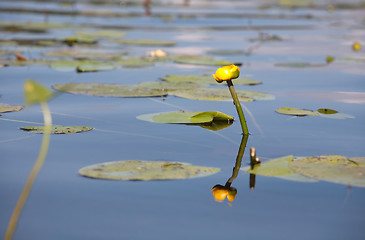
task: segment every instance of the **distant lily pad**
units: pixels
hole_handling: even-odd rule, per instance
[[[69,48],[64,48],[60,49],[56,49],[50,50],[45,52],[44,55],[54,57],[69,58],[78,59],[73,61],[92,60],[98,61],[103,60],[116,60],[120,58],[122,56],[126,54],[125,52],[115,51],[114,52],[96,49],[88,48],[77,49]]]
[[[117,161],[113,162],[106,162],[85,167],[79,170],[79,174],[86,177],[101,179],[133,181],[141,181],[164,180],[184,179],[209,176],[220,171],[220,169],[216,168],[198,166],[194,166],[189,164],[176,162],[158,161]]]
[[[308,116],[306,115],[318,116],[319,114],[319,113],[309,110],[300,109],[296,108],[287,107],[284,107],[276,109],[276,112],[283,114],[289,115],[300,116]]]
[[[177,63],[187,64],[200,65],[208,65],[217,66],[230,65],[235,63],[228,61],[224,61],[216,60],[213,58],[209,56],[189,55],[179,55],[174,58],[174,61]]]
[[[216,50],[211,50],[207,51],[208,54],[217,55],[245,55],[246,53],[245,51],[241,50],[236,50],[222,49],[218,49]]]
[[[295,161],[289,163],[289,167],[294,171],[302,175],[320,180],[343,184],[356,186],[361,187],[365,187],[365,168],[363,158],[349,158],[343,156],[333,155],[323,155],[325,156],[301,158]],[[358,159],[359,163],[355,161]]]
[[[53,85],[53,88],[60,91],[75,94],[81,94],[93,96],[116,97],[162,97],[167,95],[167,92],[161,90],[155,89],[144,88],[136,86],[128,85],[109,84],[91,83],[81,83],[79,84],[73,83],[71,84],[59,84]]]
[[[228,101],[232,100],[231,94],[228,89],[181,89],[179,90],[168,90],[168,93],[172,95],[184,98],[199,100],[220,101]],[[271,100],[275,98],[274,96],[266,93],[253,91],[243,90],[237,90],[237,95],[240,101],[245,102],[251,102],[255,100]]]
[[[306,182],[312,182],[316,181],[298,174],[291,169],[288,164],[293,161],[294,156],[290,155],[288,156],[282,157],[270,160],[269,161],[254,165],[253,169],[250,166],[242,168],[241,169],[251,174],[267,176],[272,177],[276,177],[288,180]]]
[[[94,128],[89,127],[71,126],[52,126],[51,129],[51,133],[54,134],[65,134],[78,133],[92,130]],[[37,133],[44,133],[44,126],[37,126],[35,127],[22,127],[19,129],[26,131]]]
[[[125,32],[113,30],[99,30],[95,31],[77,31],[74,33],[78,36],[94,38],[107,38],[111,39],[118,38],[123,38],[126,34]]]
[[[13,105],[1,104],[0,102],[0,113],[11,112],[15,111],[19,111],[24,108],[22,107],[24,106],[18,105]]]
[[[160,78],[163,80],[169,82],[180,82],[178,83],[186,82],[190,82],[197,83],[201,85],[216,84],[218,84],[212,75],[202,75],[204,76],[198,75],[167,75],[167,76]],[[234,84],[237,85],[254,85],[261,84],[262,82],[250,79],[242,78],[236,78],[238,79],[234,79]]]
[[[119,64],[126,68],[138,68],[151,66],[154,64],[153,61],[149,61],[147,58],[139,57],[124,57],[116,62],[116,64]]]
[[[153,81],[149,82],[143,82],[138,84],[138,86],[143,87],[154,89],[168,90],[183,89],[189,89],[200,88],[206,86],[205,84],[202,84],[198,82],[184,82],[186,81],[181,82],[173,81],[175,82],[165,81]]]
[[[146,114],[138,116],[137,119],[158,123],[169,123],[190,124],[194,124],[215,122],[222,121],[228,122],[233,121],[234,118],[230,116],[220,112],[215,111],[203,112],[197,112],[182,111],[178,112],[168,112],[160,113]]]
[[[62,43],[63,42],[71,46],[75,44],[96,44],[97,42],[97,40],[91,37],[85,36],[73,36],[69,37],[62,39]]]
[[[150,46],[172,46],[176,45],[176,42],[170,41],[161,40],[143,39],[122,39],[118,40],[113,40],[113,42],[121,44],[135,45]]]
[[[280,67],[297,68],[306,68],[321,67],[328,66],[328,64],[326,63],[317,63],[299,62],[292,62],[290,63],[279,63],[275,64],[275,66]]]
[[[72,71],[76,70],[78,72],[92,72],[101,71],[112,70],[116,68],[114,64],[104,62],[88,61],[77,61],[71,60],[73,61],[63,60],[58,60],[60,61],[55,61],[50,64],[50,68],[60,71]]]
[[[347,114],[343,113],[339,113],[338,111],[332,109],[324,108],[320,108],[322,109],[318,109],[317,111],[321,117],[336,119],[348,119],[355,118],[354,116]]]

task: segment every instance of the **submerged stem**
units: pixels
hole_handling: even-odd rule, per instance
[[[243,133],[243,135],[249,135],[249,134],[246,121],[245,118],[241,105],[236,93],[235,89],[231,80],[227,80],[227,84],[230,91],[232,97],[234,101],[235,107],[236,105],[237,112],[239,116],[240,121]]]
[[[14,209],[11,217],[9,223],[4,240],[11,240],[17,225],[18,220],[32,187],[35,180],[45,160],[48,150],[50,139],[52,120],[51,114],[47,102],[41,103],[42,111],[44,119],[44,125],[45,125],[41,148],[37,159],[29,175],[22,192]]]

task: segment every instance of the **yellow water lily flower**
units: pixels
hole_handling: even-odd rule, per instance
[[[361,50],[361,46],[362,47],[360,43],[358,42],[354,42],[356,43],[353,43],[352,47],[354,51],[358,51]]]
[[[215,74],[212,74],[216,81],[220,83],[223,81],[231,80],[239,77],[240,73],[240,69],[236,66],[235,65],[231,65],[229,66],[224,66],[220,68],[217,69]]]

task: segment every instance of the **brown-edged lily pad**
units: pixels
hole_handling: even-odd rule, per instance
[[[365,187],[365,157],[349,158],[343,156],[333,155],[322,155],[324,156],[301,158],[296,160],[289,163],[289,167],[295,172],[308,177],[320,180],[349,185],[361,187]]]
[[[68,84],[59,84],[53,85],[53,88],[59,91],[66,92],[74,94],[80,94],[93,96],[114,97],[162,97],[167,95],[167,92],[161,90],[155,89],[144,88],[136,86],[130,85],[107,84],[93,83],[82,83],[78,84],[74,83]]]
[[[15,111],[19,111],[24,108],[23,107],[22,105],[13,105],[1,104],[0,102],[0,113],[11,112]]]
[[[142,181],[163,180],[184,179],[209,176],[216,173],[221,170],[217,168],[194,166],[186,163],[162,161],[132,161],[124,161],[106,162],[85,167],[79,170],[79,174],[86,177],[101,179],[133,181]]]
[[[78,133],[92,130],[94,128],[90,127],[72,126],[51,126],[51,134],[65,134]],[[34,127],[22,127],[19,129],[26,131],[37,133],[44,133],[45,131],[45,127],[43,126],[36,126]]]

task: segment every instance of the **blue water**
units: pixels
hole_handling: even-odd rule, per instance
[[[78,134],[64,135],[52,135],[46,162],[37,178],[21,216],[13,239],[78,239],[231,239],[351,239],[365,239],[365,189],[326,182],[308,183],[293,182],[275,178],[256,176],[256,190],[249,190],[249,175],[242,171],[232,184],[239,191],[232,204],[215,202],[210,190],[216,184],[224,184],[231,175],[241,139],[239,122],[218,132],[209,131],[198,126],[192,126],[144,122],[136,119],[139,114],[180,110],[203,111],[217,110],[239,118],[231,102],[196,101],[170,96],[164,98],[109,98],[62,94],[49,103],[54,124],[90,126],[96,130]],[[199,4],[186,7],[152,6],[151,12],[192,13],[274,13],[295,16],[304,13],[313,13],[314,19],[280,19],[203,18],[183,19],[176,17],[173,22],[165,22],[152,15],[146,18],[143,7],[124,7],[123,11],[141,11],[140,17],[130,19],[85,17],[49,16],[49,21],[135,26],[135,29],[125,30],[128,38],[151,38],[177,41],[177,46],[161,48],[170,53],[204,54],[211,49],[233,49],[246,50],[257,43],[250,40],[259,36],[258,30],[213,30],[211,26],[257,26],[282,26],[278,29],[264,28],[262,32],[279,35],[284,41],[263,43],[250,55],[216,56],[225,59],[243,63],[240,75],[264,82],[256,86],[237,86],[237,88],[267,92],[277,96],[274,101],[257,101],[243,104],[252,112],[254,119],[246,114],[250,134],[243,165],[249,161],[249,147],[255,147],[262,161],[287,155],[302,156],[334,155],[365,156],[365,114],[364,110],[365,78],[364,63],[339,60],[345,57],[365,57],[364,50],[352,52],[351,43],[364,39],[365,31],[363,23],[358,21],[364,10],[338,10],[332,14],[323,9],[301,9],[294,10],[274,8],[259,11],[255,2],[241,10],[239,1],[227,1],[232,5],[221,7],[221,2],[212,2],[209,8],[200,8]],[[23,85],[26,78],[34,79],[47,86],[75,81],[80,83],[93,82],[131,84],[147,81],[154,81],[168,74],[212,74],[217,67],[187,65],[172,63],[158,63],[151,67],[137,69],[121,68],[111,71],[93,73],[59,72],[46,66],[4,67],[0,69],[0,102],[10,104],[23,104]],[[28,175],[38,155],[43,135],[21,132],[18,128],[37,124],[0,120],[0,151],[1,155],[0,182],[0,236],[4,235],[11,214]],[[220,168],[220,173],[203,178],[169,181],[134,182],[98,180],[81,177],[77,170],[88,165],[117,160],[158,160],[175,161]],[[354,119],[341,120],[312,117],[295,118],[275,113],[275,109],[284,106],[309,109],[330,108],[355,116]],[[32,106],[19,112],[5,113],[1,118],[40,123],[43,121],[40,106]],[[275,62],[304,62],[323,63],[328,54],[339,58],[333,64],[319,68],[295,68],[274,67]],[[1,21],[44,21],[44,16],[37,14],[12,14],[0,12]],[[139,56],[156,47],[118,46],[111,44],[105,48],[121,50]],[[55,29],[51,32],[35,36],[62,37],[72,34],[73,29]],[[31,52],[41,55],[44,50],[21,47],[25,56],[30,57]],[[15,36],[35,37],[31,34],[3,32],[4,39]],[[54,8],[57,4],[43,5],[29,1],[25,6]],[[19,2],[4,1],[0,6],[19,6]],[[110,5],[102,6],[85,5],[93,9],[111,9]],[[285,26],[309,25],[309,29],[292,29]],[[343,98],[352,92],[356,102]]]

